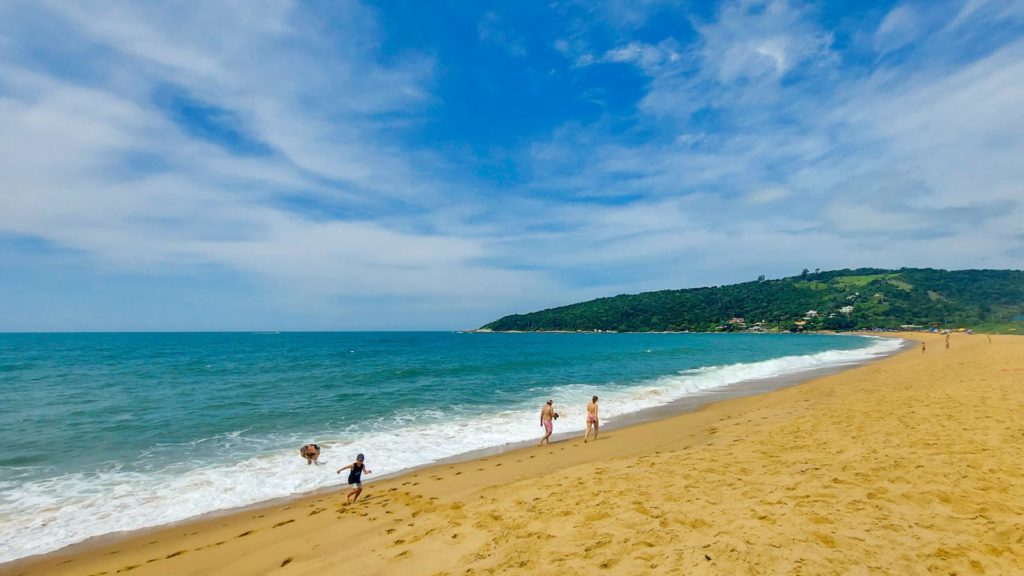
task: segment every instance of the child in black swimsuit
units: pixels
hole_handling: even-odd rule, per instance
[[[361,484],[361,477],[362,473],[371,474],[371,470],[365,468],[364,460],[365,458],[363,454],[358,454],[356,461],[349,465],[338,469],[336,473],[340,474],[343,470],[350,469],[348,480],[350,490],[346,497],[347,502],[355,502],[358,498],[362,491]]]

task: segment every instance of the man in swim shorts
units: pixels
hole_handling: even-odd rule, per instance
[[[553,431],[553,420],[558,418],[558,414],[553,410],[553,400],[549,399],[542,409],[540,416],[540,424],[545,430],[545,434],[540,441],[538,446],[542,446],[546,443],[550,444],[549,439]]]
[[[584,439],[584,443],[587,443],[590,435],[591,428],[593,428],[594,434],[594,440],[597,441],[599,425],[598,414],[598,396],[595,395],[587,406],[587,410],[586,431]]]
[[[307,460],[307,465],[316,463],[319,464],[317,461],[320,454],[320,447],[316,444],[311,443],[300,448],[300,455]]]
[[[365,468],[364,461],[365,459],[364,454],[358,454],[355,462],[347,466],[338,469],[336,473],[340,474],[343,470],[350,469],[348,483],[350,490],[346,496],[346,502],[355,502],[358,498],[362,491],[361,482],[361,476],[364,471],[368,474],[372,473],[370,470]]]

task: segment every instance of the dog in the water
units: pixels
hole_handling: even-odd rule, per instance
[[[307,460],[307,465],[317,463],[321,451],[319,446],[316,444],[308,444],[300,447],[300,455]]]

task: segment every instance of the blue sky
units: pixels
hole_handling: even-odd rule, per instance
[[[1022,268],[1024,262],[1024,1],[844,2],[749,1],[703,2],[296,2],[269,0],[190,2],[62,2],[6,0],[0,6],[0,330],[263,330],[459,329],[477,326],[502,315],[621,293],[722,284],[797,274],[802,269],[856,267]]]

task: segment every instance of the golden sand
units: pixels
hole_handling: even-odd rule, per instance
[[[953,334],[949,350],[940,336],[906,335],[928,342],[926,354],[918,348],[876,363],[763,395],[720,402],[695,412],[601,434],[600,441],[584,445],[576,439],[456,464],[438,466],[366,485],[365,500],[346,507],[342,491],[136,534],[109,544],[90,544],[1,567],[0,574],[245,574],[582,574],[1024,574],[1024,337]]]

